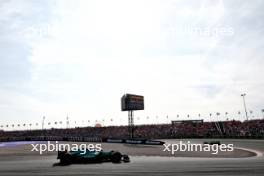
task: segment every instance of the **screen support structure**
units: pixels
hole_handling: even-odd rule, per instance
[[[134,113],[131,109],[131,111],[128,111],[128,130],[130,139],[133,139],[134,137]]]

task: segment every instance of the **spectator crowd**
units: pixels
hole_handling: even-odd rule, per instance
[[[212,122],[201,122],[197,123],[191,122],[184,122],[169,124],[144,125],[134,126],[134,134],[135,138],[148,139],[160,139],[183,138],[260,138],[264,139],[264,120],[253,120],[241,122],[242,121],[236,121],[232,121]],[[21,139],[21,137],[60,137],[63,141],[63,138],[80,137],[84,137],[94,139],[103,139],[107,138],[120,139],[128,138],[128,126],[109,126],[107,127],[85,127],[79,128],[57,129],[35,130],[9,131],[0,131],[0,141],[6,141],[14,139]]]

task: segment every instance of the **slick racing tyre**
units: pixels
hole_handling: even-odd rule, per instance
[[[120,152],[113,152],[113,153],[110,159],[112,161],[110,162],[116,163],[120,163],[122,158],[122,156]]]

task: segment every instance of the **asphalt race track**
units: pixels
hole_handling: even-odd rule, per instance
[[[110,163],[94,164],[75,164],[68,166],[53,166],[54,163],[58,162],[55,154],[40,156],[39,155],[29,156],[21,154],[11,155],[13,154],[4,155],[0,155],[1,159],[0,164],[0,175],[51,175],[130,175],[189,175],[193,176],[198,175],[235,175],[246,176],[257,175],[262,176],[264,173],[264,159],[263,155],[264,151],[264,140],[220,140],[225,143],[232,143],[237,147],[246,149],[258,152],[258,156],[242,158],[217,158],[209,157],[211,158],[189,157],[171,157],[149,156],[131,156],[131,163],[114,164]],[[195,142],[201,142],[201,140],[191,140]],[[174,140],[168,140],[165,142],[174,142]],[[2,146],[1,150],[5,150]],[[123,145],[122,143],[117,145]]]

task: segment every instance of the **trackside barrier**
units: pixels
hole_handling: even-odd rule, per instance
[[[145,139],[118,139],[104,138],[104,139],[96,137],[85,137],[73,136],[69,137],[57,136],[29,136],[27,137],[0,137],[0,142],[22,141],[62,141],[81,142],[98,142],[117,143],[135,144],[152,145],[162,145],[165,143],[162,141],[151,140]]]
[[[93,137],[72,137],[54,136],[31,136],[27,137],[2,137],[0,138],[0,142],[4,142],[21,141],[64,141],[81,142],[102,142],[102,140],[101,138]]]
[[[120,143],[135,144],[151,145],[162,145],[165,143],[162,141],[151,140],[143,139],[116,139],[106,138],[108,139],[103,139],[103,142],[114,143]]]

